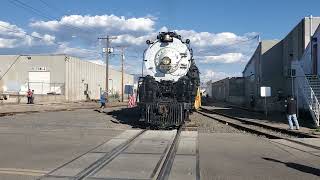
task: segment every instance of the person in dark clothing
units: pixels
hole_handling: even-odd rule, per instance
[[[27,94],[27,104],[31,104],[32,92],[30,89],[28,89]]]
[[[253,109],[255,105],[255,100],[254,96],[251,96],[250,103],[250,107]]]
[[[31,97],[31,104],[34,104],[34,90],[32,90]]]
[[[103,92],[100,97],[100,102],[101,104],[100,109],[100,113],[103,112],[103,111],[106,106],[107,98],[106,99],[107,93],[105,92]]]
[[[290,129],[293,130],[293,127],[292,118],[293,120],[297,130],[299,130],[299,125],[296,114],[297,109],[296,104],[296,100],[291,96],[290,95],[286,101],[285,99],[285,104],[287,117],[289,124]]]

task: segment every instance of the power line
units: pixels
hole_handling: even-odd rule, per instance
[[[53,10],[59,11],[61,14],[65,14],[63,11],[55,6],[50,5],[49,3],[44,0],[38,0],[45,5],[47,7]]]
[[[10,69],[14,66],[21,56],[22,55],[18,55],[16,59],[14,61],[5,72],[0,78],[0,80],[2,80],[4,76],[8,73]]]
[[[50,19],[51,17],[47,15],[43,12],[35,8],[34,8],[31,6],[19,0],[10,0],[9,2],[14,5],[18,7],[19,5],[19,7],[27,10],[32,11],[32,13],[37,14],[37,15],[42,17],[46,19]]]
[[[60,20],[56,17],[54,17],[45,13],[40,10],[33,7],[19,0],[9,0],[9,2],[17,7],[23,8],[24,9],[45,19],[49,21],[55,20],[58,21]],[[90,31],[85,30],[75,26],[68,24],[63,25],[70,28],[70,29],[74,29],[84,31],[82,32],[90,33]]]
[[[59,19],[50,15],[48,15],[41,11],[19,0],[10,0],[9,2],[16,6],[24,9],[30,12],[46,19],[50,21],[50,20],[54,19],[53,20],[59,21]],[[64,26],[75,30],[79,30],[86,33],[91,33],[91,32],[75,26],[66,24]],[[88,49],[74,48],[70,48],[73,49],[78,49],[84,51],[95,53],[99,53],[99,51],[87,50]],[[43,3],[46,4],[47,7],[51,7],[48,3],[42,0],[39,0]],[[28,35],[35,38],[42,39],[43,41],[43,38],[36,37],[31,35]],[[53,42],[54,44],[61,45],[65,45],[60,43]]]

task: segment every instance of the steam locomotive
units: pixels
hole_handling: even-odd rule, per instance
[[[155,41],[147,40],[146,42],[148,46],[144,53],[144,66],[147,74],[139,79],[138,88],[138,106],[140,110],[141,116],[140,120],[155,126],[165,127],[178,126],[189,120],[189,115],[195,108],[195,103],[200,82],[198,66],[197,67],[193,58],[193,52],[190,46],[190,39],[183,40],[181,36],[174,32],[160,32]]]

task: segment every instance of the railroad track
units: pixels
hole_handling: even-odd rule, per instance
[[[196,113],[198,113],[209,118],[231,126],[238,129],[248,132],[274,140],[276,140],[272,142],[277,142],[277,140],[282,140],[287,141],[291,143],[296,144],[317,150],[320,150],[320,146],[315,146],[311,144],[303,142],[298,140],[300,138],[320,138],[317,136],[315,136],[297,131],[293,131],[287,130],[280,128],[278,128],[264,124],[251,121],[238,118],[227,115],[219,112],[215,112],[214,110],[210,110],[205,108],[200,108],[202,109]],[[300,150],[302,149],[297,149]]]
[[[179,168],[179,163],[174,161],[177,157],[178,161],[183,156],[197,160],[188,167],[190,172],[185,172],[194,179],[200,179],[199,164],[199,159],[197,141],[197,132],[183,131],[184,127],[180,127],[176,130],[165,131],[145,130],[128,130],[116,137],[108,141],[103,143],[83,154],[60,166],[38,179],[42,180],[65,179],[79,180],[88,179],[88,180],[107,179],[143,179],[162,180],[173,179],[170,177],[183,177],[187,174],[176,174],[180,171],[174,172],[171,170]],[[186,147],[187,142],[191,139],[191,141],[195,141],[195,147]]]

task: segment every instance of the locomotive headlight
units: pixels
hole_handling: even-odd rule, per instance
[[[167,35],[164,35],[163,40],[165,42],[172,42],[173,40],[173,39],[169,34],[165,34]]]
[[[171,64],[171,59],[168,57],[164,57],[162,60],[162,64],[165,65],[167,65]]]

